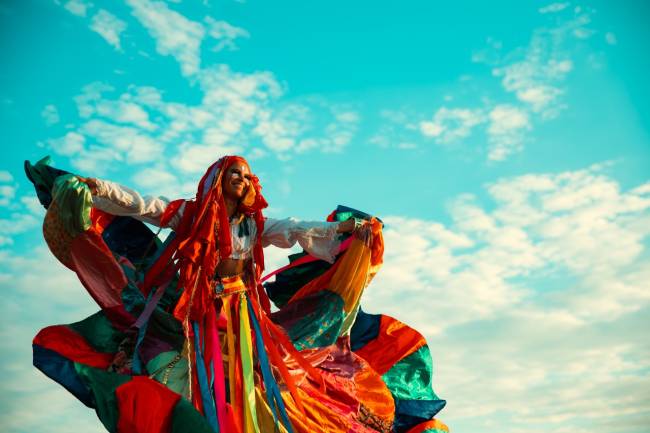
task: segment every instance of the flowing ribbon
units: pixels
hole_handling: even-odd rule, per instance
[[[215,432],[220,433],[214,402],[212,398],[208,381],[207,374],[202,351],[199,326],[197,322],[192,323],[194,334],[196,372],[198,379],[202,403],[206,420]]]
[[[239,296],[240,306],[239,312],[240,316],[240,350],[244,390],[244,399],[245,429],[246,433],[260,433],[259,427],[257,421],[253,364],[252,344],[251,337],[250,321],[247,306],[246,295],[242,292]]]
[[[207,320],[207,337],[211,344],[211,353],[212,351],[211,361],[214,395],[214,399],[217,411],[217,417],[219,425],[219,431],[224,432],[230,431],[226,426],[227,420],[226,413],[225,379],[224,375],[223,362],[220,342],[217,329],[217,311],[211,312]]]
[[[154,292],[150,292],[145,307],[133,326],[137,331],[137,339],[133,350],[132,367],[132,371],[137,375],[142,374],[143,366],[139,354],[139,349],[144,339],[146,332],[148,323],[151,316],[170,281],[167,282],[158,287],[158,289]]]
[[[277,411],[279,410],[284,425],[288,433],[294,433],[289,420],[279,388],[271,370],[269,361],[265,350],[262,332],[254,310],[252,305],[249,301],[248,307],[255,334],[255,341],[261,370],[264,382],[267,401],[272,411],[276,428],[279,430],[278,422],[279,423]]]

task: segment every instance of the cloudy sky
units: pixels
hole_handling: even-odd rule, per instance
[[[0,330],[4,347],[0,371],[0,430],[7,432],[101,432],[96,415],[31,367],[31,337],[45,325],[78,321],[96,309],[74,277],[50,257],[39,230],[43,214],[22,171],[22,162],[52,155],[57,166],[88,176],[109,178],[150,194],[189,198],[206,166],[226,152],[248,156],[271,205],[266,215],[321,219],[340,203],[381,216],[386,223],[386,264],[365,295],[365,310],[391,314],[423,331],[431,347],[435,368],[434,388],[449,404],[439,417],[456,432],[643,433],[650,424],[650,114],[650,9],[646,2],[433,1],[164,1],[4,0],[0,2],[0,120],[4,153],[0,167]],[[269,262],[281,265],[284,251],[272,250]]]

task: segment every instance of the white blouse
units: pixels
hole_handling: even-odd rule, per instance
[[[294,218],[276,219],[266,217],[261,241],[264,248],[270,245],[282,248],[290,248],[297,243],[312,256],[333,263],[340,246],[340,238],[337,232],[338,222],[301,221]],[[93,206],[112,215],[129,216],[150,224],[160,227],[160,220],[166,208],[170,201],[164,197],[142,196],[130,188],[105,180],[97,179],[97,192],[93,197]],[[230,257],[234,259],[243,259],[252,256],[252,247],[257,236],[257,228],[253,218],[245,218],[239,222],[231,221],[232,253]],[[176,230],[180,222],[185,205],[183,204],[175,215],[171,219],[166,227]]]

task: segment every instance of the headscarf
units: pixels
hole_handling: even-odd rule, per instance
[[[169,204],[161,220],[161,227],[168,223],[184,204],[183,214],[174,238],[147,273],[144,286],[146,292],[154,285],[159,285],[173,276],[176,270],[180,271],[178,287],[184,289],[174,311],[174,316],[181,321],[188,320],[201,320],[209,309],[210,303],[214,301],[211,284],[217,267],[221,260],[231,255],[232,243],[229,221],[222,188],[222,177],[229,167],[238,162],[249,166],[246,160],[239,156],[225,156],[210,166],[199,183],[195,200],[177,200]],[[261,234],[264,227],[263,209],[267,207],[267,203],[262,194],[258,177],[251,175],[249,185],[236,210],[245,216],[254,218],[257,228],[257,234],[253,248],[255,290],[259,290],[257,283],[264,268]]]

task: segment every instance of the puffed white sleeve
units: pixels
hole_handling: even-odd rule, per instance
[[[164,197],[142,196],[137,192],[129,188],[110,181],[95,179],[97,183],[97,192],[93,196],[93,206],[101,210],[114,215],[123,216],[129,216],[144,222],[152,224],[160,227],[161,219],[165,210],[169,204],[169,200]],[[185,204],[183,204],[179,210],[171,219],[166,227],[176,229],[180,221]]]
[[[306,251],[313,256],[326,261],[333,263],[340,246],[339,234],[337,232],[338,222],[302,221],[292,218],[280,219],[266,218],[262,238],[262,243],[263,247],[273,245],[282,248],[291,248],[296,242]]]

